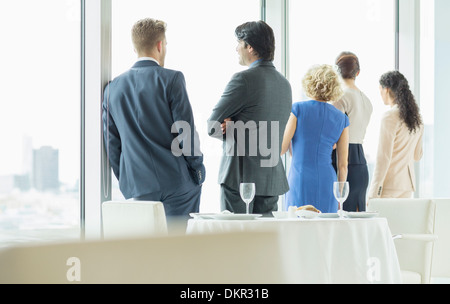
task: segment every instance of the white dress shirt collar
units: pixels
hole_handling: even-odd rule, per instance
[[[137,59],[138,63],[140,61],[148,60],[156,62],[159,66],[160,65],[158,61],[155,59],[151,57],[141,57]]]

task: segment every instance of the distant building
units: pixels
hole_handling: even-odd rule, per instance
[[[14,175],[14,188],[18,189],[22,192],[25,192],[30,190],[31,186],[30,176],[28,174],[25,174],[21,175]]]
[[[44,146],[39,149],[33,149],[33,167],[32,184],[35,189],[41,191],[57,191],[59,188],[59,151],[49,146]]]
[[[22,139],[22,170],[21,175],[26,175],[30,176],[32,175],[33,165],[33,150],[32,137],[27,135],[24,135]]]
[[[12,175],[2,175],[4,176],[0,176],[0,193],[10,193],[14,188],[14,176]]]

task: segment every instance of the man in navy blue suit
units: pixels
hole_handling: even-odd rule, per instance
[[[200,150],[198,135],[196,130],[191,106],[186,89],[185,79],[181,72],[164,68],[164,61],[166,53],[166,24],[161,21],[148,18],[137,22],[132,28],[132,38],[138,60],[133,67],[113,80],[104,88],[103,115],[104,137],[108,157],[114,173],[119,182],[120,189],[126,199],[160,201],[164,204],[166,216],[171,217],[178,216],[187,217],[190,213],[199,211],[201,186],[205,179],[205,168],[203,164],[203,156]]]

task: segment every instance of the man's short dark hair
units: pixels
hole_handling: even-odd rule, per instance
[[[274,33],[272,29],[268,24],[263,21],[255,21],[253,22],[247,22],[237,27],[235,31],[236,36],[239,40],[243,40],[246,44],[251,46],[256,52],[261,59],[269,61],[274,61],[275,44],[275,40]]]

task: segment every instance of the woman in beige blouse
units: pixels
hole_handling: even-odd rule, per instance
[[[414,162],[420,160],[423,153],[422,144],[423,130],[424,130],[419,108],[409,87],[408,82],[404,76],[398,71],[392,71],[382,75],[380,79],[380,90],[381,96],[385,104],[391,107],[382,117],[378,150],[375,168],[369,192],[369,198],[410,198],[415,190],[415,185]]]
[[[348,116],[350,122],[349,131],[348,173],[347,178],[350,188],[350,192],[343,206],[345,211],[365,211],[366,203],[366,196],[369,184],[369,173],[364,151],[363,144],[366,132],[373,110],[372,104],[368,97],[356,86],[356,79],[360,73],[360,65],[358,57],[354,53],[348,52],[342,52],[336,59],[336,64],[343,79],[344,83],[344,94],[341,99],[333,103],[335,107]],[[333,149],[332,158],[332,163],[337,173],[336,158],[336,151]]]

